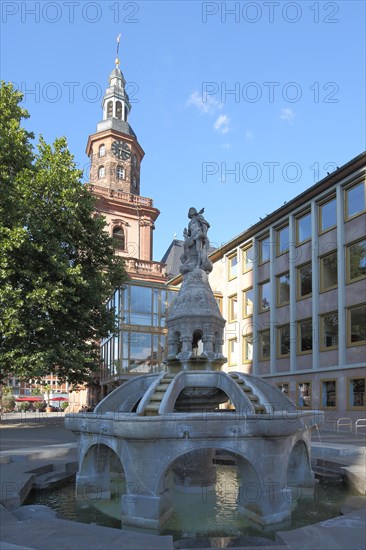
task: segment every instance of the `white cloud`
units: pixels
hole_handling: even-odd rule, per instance
[[[228,116],[226,115],[220,115],[216,120],[214,124],[214,129],[222,133],[222,134],[226,134],[229,130],[229,126],[230,120]]]
[[[221,148],[226,149],[230,149],[231,147],[231,143],[227,142],[223,143],[221,146]]]
[[[253,137],[253,133],[249,130],[246,130],[245,135],[245,139],[248,141],[252,140],[254,136]]]
[[[287,121],[291,124],[295,116],[295,112],[290,108],[282,108],[281,111],[280,118],[285,121]]]
[[[203,97],[199,93],[198,91],[194,91],[189,97],[186,103],[186,107],[192,106],[196,107],[201,114],[213,114],[222,108],[223,104],[221,103],[211,96],[207,96],[206,101],[203,101]]]

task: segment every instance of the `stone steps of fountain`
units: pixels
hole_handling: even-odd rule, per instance
[[[161,391],[159,392],[155,392],[152,396],[150,400],[150,402],[153,401],[157,401],[161,402],[165,394],[165,392],[161,392]]]
[[[13,451],[3,451],[1,456],[10,459],[2,464],[2,479],[7,481],[0,484],[0,503],[9,508],[21,505],[29,494],[30,490],[40,484],[40,488],[45,488],[62,483],[75,477],[77,467],[76,456],[76,444],[71,444],[63,445],[53,445],[40,447],[36,450],[30,449],[20,449]]]
[[[159,382],[159,383],[156,387],[154,392],[150,398],[150,402],[146,405],[144,413],[145,416],[157,416],[159,411],[160,405],[166,392],[168,388],[175,376],[175,373],[166,373],[163,378]]]
[[[313,457],[315,458],[311,461],[313,462],[313,467],[323,467],[331,471],[337,472],[341,472],[343,467],[349,465],[349,461],[345,460],[341,458],[333,457],[327,457],[323,458],[319,457]]]
[[[325,481],[338,484],[343,482],[343,477],[341,473],[333,471],[329,471],[326,467],[322,467],[321,465],[317,465],[312,467],[314,473],[316,478],[321,479]]]
[[[247,397],[251,402],[254,407],[256,414],[262,414],[266,412],[265,407],[260,403],[260,399],[257,395],[253,393],[252,387],[246,385],[243,379],[240,378],[238,374],[232,373],[230,375],[231,377],[245,393]]]
[[[249,395],[248,396],[248,397],[251,401],[256,402],[260,401],[259,400],[259,397],[257,395],[253,394]]]
[[[169,384],[161,384],[161,383],[157,386],[155,391],[163,391],[165,392]]]
[[[75,461],[73,471],[53,471],[49,474],[39,476],[34,480],[33,488],[38,490],[54,488],[68,483],[74,480],[77,468],[77,463]]]
[[[145,415],[150,416],[155,415],[153,416],[158,415],[158,413],[160,406],[160,402],[153,402],[152,404],[150,400],[150,403],[146,406],[145,411]]]
[[[252,388],[246,385],[242,379],[238,378],[239,379],[235,379],[235,382],[239,385],[240,385],[242,390],[245,392],[250,393],[252,392]]]
[[[365,455],[366,448],[363,446],[350,446],[342,444],[326,444],[312,443],[311,447],[312,451],[312,466],[315,473],[321,475],[327,473],[330,475],[340,476],[348,482],[353,487],[362,494],[366,494],[366,453]]]
[[[334,443],[330,443],[312,442],[311,446],[312,452],[312,456],[323,457],[343,457],[341,458],[358,456],[361,458],[365,459],[366,455],[366,446],[357,445],[353,445]]]

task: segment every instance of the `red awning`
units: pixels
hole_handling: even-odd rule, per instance
[[[45,400],[41,397],[37,396],[28,396],[26,397],[18,397],[14,400],[17,402],[25,402],[23,401],[36,402],[43,401]]]

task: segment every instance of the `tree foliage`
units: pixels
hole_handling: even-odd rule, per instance
[[[116,286],[120,286],[127,279],[123,261],[115,256],[113,241],[106,232],[104,218],[95,214],[95,198],[80,181],[81,175],[67,147],[66,138],[59,138],[51,146],[40,137],[37,153],[33,150],[31,133],[22,128],[21,121],[30,115],[18,105],[23,97],[9,84],[2,83],[0,89],[1,119],[0,144],[0,366],[3,376],[14,375],[20,378],[35,378],[54,373],[61,379],[74,383],[83,382],[99,367],[98,340],[114,329],[116,314],[103,306]]]

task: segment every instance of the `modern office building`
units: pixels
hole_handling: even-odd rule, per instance
[[[355,158],[292,200],[215,251],[209,258],[215,263],[210,279],[211,287],[222,294],[222,314],[227,321],[224,351],[229,360],[224,370],[237,370],[258,375],[277,386],[302,408],[325,408],[328,422],[341,417],[359,418],[365,410],[366,321],[366,205],[365,170],[366,152]],[[179,277],[170,282],[179,284]]]
[[[109,308],[114,306],[121,319],[120,330],[102,341],[101,346],[102,365],[101,384],[106,392],[119,385],[133,375],[157,372],[164,369],[163,363],[167,349],[166,311],[176,293],[177,288],[166,285],[159,285],[155,283],[142,283],[133,281],[122,289],[117,289],[108,304]]]

